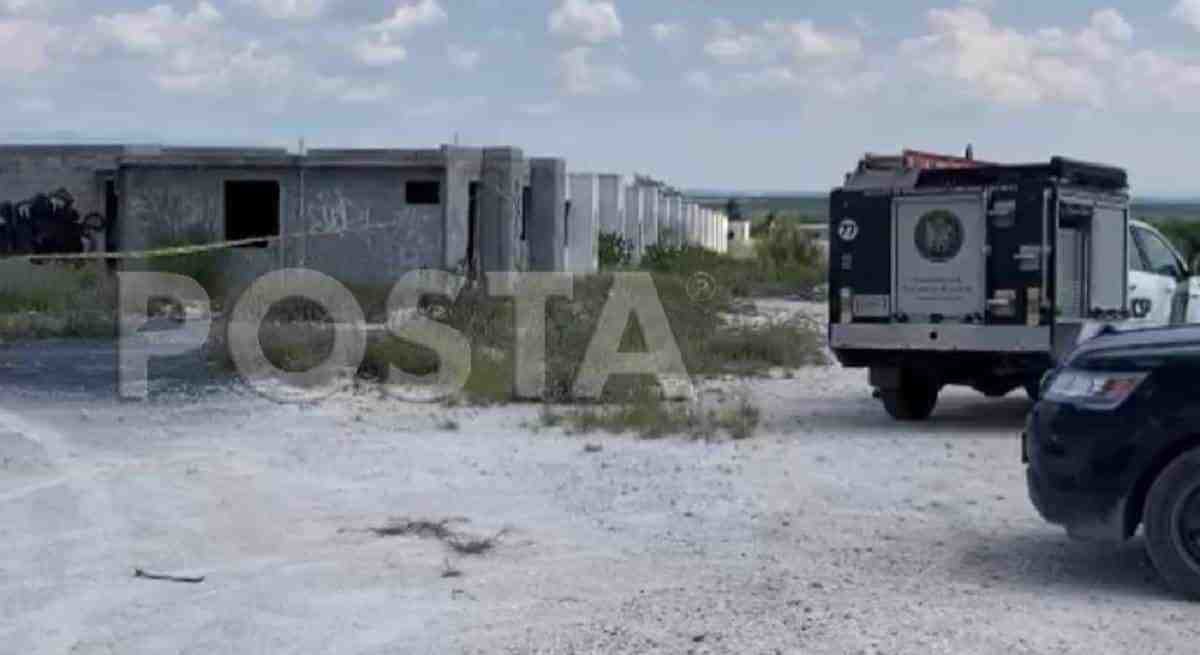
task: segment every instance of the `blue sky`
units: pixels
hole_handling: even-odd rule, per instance
[[[519,145],[532,154],[565,156],[573,169],[648,173],[681,186],[777,190],[823,190],[833,186],[862,153],[911,147],[956,152],[973,142],[977,156],[998,161],[1028,161],[1061,154],[1127,166],[1139,194],[1199,194],[1196,117],[1200,114],[1200,0],[1093,3],[995,0],[920,2],[717,0],[182,0],[171,2],[72,0],[0,0],[0,87],[9,107],[0,114],[0,138],[19,140],[69,139],[293,145],[303,136],[310,145],[423,147],[448,142]]]

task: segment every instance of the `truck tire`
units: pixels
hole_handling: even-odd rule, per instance
[[[930,417],[936,405],[940,387],[936,382],[906,371],[902,376],[901,383],[898,389],[884,390],[880,394],[887,412],[894,419],[900,421],[924,421]]]
[[[1041,390],[1041,385],[1040,381],[1033,381],[1025,383],[1024,388],[1026,394],[1029,399],[1035,403],[1036,403],[1040,400]]]
[[[1162,579],[1172,589],[1193,600],[1200,600],[1200,450],[1193,450],[1177,458],[1157,477],[1147,497],[1144,510],[1144,528],[1147,551]]]
[[[974,389],[988,398],[1003,398],[1013,391],[1018,385],[1009,381],[993,379],[977,382]]]

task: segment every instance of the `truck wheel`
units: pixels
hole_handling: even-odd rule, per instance
[[[1034,381],[1030,382],[1027,382],[1024,386],[1025,393],[1030,400],[1036,403],[1040,400],[1041,390],[1041,385],[1040,381]]]
[[[976,384],[974,389],[989,398],[1002,398],[1006,396],[1015,389],[1017,385],[1001,380],[989,380]]]
[[[1195,450],[1181,456],[1169,465],[1156,479],[1148,495],[1144,511],[1145,539],[1149,555],[1160,575],[1169,587],[1194,600],[1200,600],[1200,450]]]
[[[906,372],[903,376],[899,389],[881,391],[881,396],[886,410],[891,417],[900,421],[923,421],[929,418],[935,408],[940,389],[937,383]]]

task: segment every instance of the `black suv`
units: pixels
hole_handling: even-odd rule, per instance
[[[1030,495],[1045,520],[1065,526],[1072,537],[1119,542],[1131,538],[1142,524],[1150,557],[1166,583],[1184,594],[1200,601],[1200,326],[1120,332],[1107,332],[1081,345],[1061,366],[1047,375],[1041,387],[1043,398],[1030,413],[1023,440]]]

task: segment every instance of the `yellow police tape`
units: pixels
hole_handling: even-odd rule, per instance
[[[45,261],[73,261],[147,259],[169,256],[183,255],[244,246],[270,243],[280,241],[283,237],[259,237],[254,238],[190,246],[184,246],[141,251],[58,254],[44,254],[0,255],[0,261],[20,260],[40,262]]]

